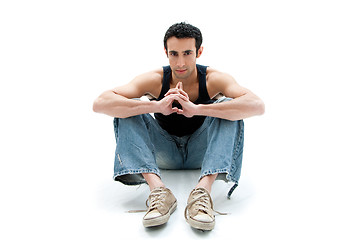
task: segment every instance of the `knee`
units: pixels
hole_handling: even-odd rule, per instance
[[[115,135],[116,139],[121,135],[125,136],[133,134],[134,132],[145,131],[142,129],[147,129],[147,124],[148,126],[149,119],[145,118],[147,117],[142,115],[136,115],[138,116],[134,116],[126,118],[114,118],[113,122]]]
[[[217,103],[229,101],[233,100],[233,98],[229,98],[224,96],[225,97],[222,97],[215,101],[214,103]]]
[[[113,124],[114,122],[114,128],[118,129],[119,128],[137,128],[141,125],[146,125],[148,122],[148,118],[147,120],[146,116],[141,115],[138,115],[134,116],[126,118],[114,118]]]
[[[244,121],[242,120],[231,121],[229,120],[218,118],[213,118],[211,123],[210,126],[212,127],[212,131],[214,132],[219,131],[217,132],[222,132],[226,133],[227,136],[231,136],[233,134],[238,135],[242,137],[244,132]]]

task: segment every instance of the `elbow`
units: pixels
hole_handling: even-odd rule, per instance
[[[94,112],[99,113],[101,113],[101,109],[102,109],[101,105],[102,105],[101,103],[102,101],[100,97],[98,98],[94,101],[93,106],[92,108]]]
[[[253,100],[253,101],[250,106],[251,106],[249,110],[250,114],[250,116],[256,116],[263,115],[265,112],[265,106],[264,102],[260,99],[255,99],[257,100]]]
[[[262,100],[258,100],[256,104],[257,114],[258,115],[263,115],[265,112],[265,105],[263,101]]]
[[[97,113],[104,113],[108,107],[110,101],[108,100],[111,100],[111,97],[114,92],[110,90],[103,93],[99,96],[97,97],[93,103],[93,111]]]

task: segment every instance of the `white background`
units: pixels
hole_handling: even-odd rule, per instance
[[[19,239],[27,237],[37,239],[121,239],[188,237],[195,238],[284,239],[360,239],[359,176],[359,88],[357,83],[360,79],[360,8],[357,1],[322,1],[318,0],[288,1],[99,1],[64,0],[60,1],[9,1],[0,2],[0,141],[0,172],[1,196],[0,201],[1,239]],[[164,227],[144,230],[141,223],[142,214],[130,214],[123,211],[134,209],[144,209],[148,191],[147,187],[127,187],[112,181],[113,156],[115,144],[111,117],[92,113],[92,102],[101,92],[127,82],[139,74],[168,64],[163,49],[163,35],[169,26],[179,21],[186,21],[200,28],[204,38],[204,52],[197,62],[232,74],[241,85],[250,89],[262,98],[267,106],[265,115],[245,120],[245,141],[242,179],[230,202],[224,197],[230,185],[216,181],[213,191],[215,209],[232,213],[227,216],[217,216],[217,227],[212,232],[202,233],[189,228],[182,216],[187,196],[197,179],[197,172],[164,172],[164,180],[175,193],[179,202],[179,208]]]

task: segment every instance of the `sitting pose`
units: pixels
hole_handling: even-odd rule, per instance
[[[187,23],[178,23],[171,26],[167,31],[164,38],[165,52],[169,60],[169,65],[138,76],[127,84],[104,92],[94,101],[93,110],[114,117],[114,128],[116,140],[114,179],[128,185],[134,185],[147,183],[150,188],[147,211],[143,219],[144,227],[158,226],[167,222],[172,212],[176,209],[177,201],[174,195],[165,185],[160,177],[160,169],[201,169],[199,180],[188,198],[188,204],[185,210],[186,221],[194,228],[204,230],[212,230],[215,224],[215,220],[212,200],[210,195],[213,182],[217,179],[233,182],[234,186],[229,193],[229,197],[237,185],[240,177],[244,136],[244,128],[243,119],[264,113],[264,104],[262,100],[249,90],[239,85],[233,77],[209,67],[196,64],[196,59],[200,57],[203,51],[201,33],[199,29]],[[140,101],[141,96],[148,96],[151,101]],[[153,118],[149,113],[155,113]]]

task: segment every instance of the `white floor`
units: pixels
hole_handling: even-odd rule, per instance
[[[351,0],[335,1],[314,0],[310,1],[200,1],[185,0],[181,2],[167,1],[92,1],[74,0],[68,1],[0,1],[0,114],[0,239],[164,239],[285,239],[323,239],[360,240],[360,165],[359,138],[360,134],[359,95],[360,64],[359,3]],[[169,25],[186,20],[201,29],[204,37],[204,51],[197,63],[210,66],[233,75],[239,84],[250,89],[265,101],[266,115],[245,120],[245,141],[242,174],[239,186],[229,201],[225,196],[231,185],[216,181],[212,194],[216,210],[231,214],[226,216],[217,216],[215,229],[210,232],[195,231],[188,226],[183,217],[186,200],[198,177],[195,171],[163,171],[163,180],[178,198],[178,208],[165,226],[146,230],[142,225],[142,213],[125,213],[129,210],[145,209],[145,201],[149,193],[147,186],[129,187],[113,181],[112,176],[115,143],[111,118],[92,112],[92,101],[103,91],[126,83],[137,75],[169,63],[163,51],[162,38]]]
[[[43,140],[32,142],[26,137],[26,144],[20,153],[16,151],[17,145],[10,145],[5,151],[10,156],[9,161],[2,161],[1,176],[2,195],[1,204],[2,233],[8,239],[21,239],[34,236],[38,239],[144,239],[148,238],[165,239],[176,237],[217,239],[222,238],[257,239],[359,239],[360,213],[359,179],[357,158],[350,141],[333,144],[331,139],[322,138],[322,144],[317,144],[317,134],[303,142],[305,135],[298,133],[301,141],[294,139],[287,141],[287,134],[294,134],[283,131],[275,133],[280,125],[276,124],[259,138],[260,134],[268,125],[259,121],[271,122],[271,113],[260,118],[256,118],[245,122],[245,143],[242,175],[239,186],[234,192],[230,201],[225,197],[232,184],[216,181],[213,187],[212,196],[216,210],[231,214],[224,216],[216,216],[216,226],[212,232],[203,232],[191,229],[185,221],[183,213],[188,195],[196,183],[199,171],[162,171],[162,178],[178,199],[178,207],[167,224],[161,227],[146,229],[142,226],[142,213],[129,213],[125,211],[146,209],[145,201],[149,193],[148,186],[125,186],[112,180],[113,154],[115,144],[110,117],[97,115],[73,135],[65,129],[55,132],[62,138],[49,141]],[[39,128],[35,121],[29,122],[36,127],[27,131],[28,136],[34,136]],[[86,131],[90,125],[99,126],[90,134]],[[41,136],[50,136],[54,133],[41,130]],[[82,119],[72,121],[77,126],[81,126]],[[300,145],[310,151],[301,151]],[[93,113],[89,112],[83,115],[90,117]],[[327,146],[339,146],[333,149]]]
[[[230,213],[230,215],[216,217],[217,225],[214,231],[210,232],[202,232],[191,229],[184,219],[184,211],[186,204],[187,197],[198,177],[198,171],[164,171],[163,178],[167,185],[174,193],[178,201],[178,208],[172,215],[168,223],[161,227],[145,229],[142,225],[142,217],[144,213],[125,213],[129,210],[133,210],[146,209],[145,201],[149,193],[148,187],[144,185],[140,187],[129,187],[109,182],[104,182],[99,190],[98,203],[98,207],[103,214],[114,221],[110,226],[114,227],[111,231],[115,233],[122,230],[128,236],[133,235],[134,239],[148,237],[167,238],[170,236],[215,236],[219,237],[225,234],[229,236],[234,232],[233,228],[236,226],[237,230],[243,218],[241,217],[248,211],[247,207],[253,200],[253,190],[250,183],[245,178],[240,187],[243,190],[235,192],[231,200],[226,199],[227,190],[232,186],[220,181],[215,183],[213,193],[213,199],[216,211]]]

